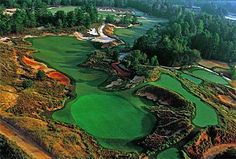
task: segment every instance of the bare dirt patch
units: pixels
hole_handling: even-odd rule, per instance
[[[29,139],[24,136],[15,129],[5,122],[4,122],[0,120],[0,133],[11,140],[12,141],[16,143],[20,148],[30,156],[33,156],[34,159],[50,159],[53,157],[47,153],[47,152],[42,149],[35,143]]]
[[[236,143],[234,144],[222,144],[214,146],[208,149],[203,155],[203,159],[209,159],[213,158],[218,154],[220,154],[224,152],[228,149],[231,148],[235,148],[236,150]]]
[[[232,107],[236,107],[236,101],[229,96],[223,95],[218,95],[219,100],[224,103],[228,105],[231,105]]]
[[[227,63],[222,62],[214,60],[202,60],[198,63],[201,65],[207,68],[220,67],[220,68],[229,69],[229,67]]]

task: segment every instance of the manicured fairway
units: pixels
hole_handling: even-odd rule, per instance
[[[201,78],[207,81],[224,85],[228,85],[229,84],[227,80],[222,77],[218,75],[203,69],[199,68],[193,68],[189,70],[187,70],[197,77]]]
[[[144,16],[146,17],[140,17],[139,16],[138,21],[142,23],[142,25],[136,26],[129,28],[126,29],[122,28],[116,28],[114,31],[115,34],[121,39],[127,43],[132,46],[135,40],[142,36],[142,35],[146,33],[146,31],[152,28],[159,23],[166,22],[167,20],[157,18],[148,16]],[[144,13],[137,11],[136,10],[136,15],[143,16]]]
[[[77,98],[67,103],[65,107],[61,110],[57,111],[52,115],[53,119],[66,123],[75,124],[96,138],[101,145],[108,148],[117,149],[127,151],[135,151],[141,148],[132,145],[131,141],[147,135],[151,132],[156,121],[155,117],[151,114],[143,110],[141,107],[145,105],[138,97],[134,97],[132,94],[134,90],[132,89],[126,91],[106,92],[98,89],[98,85],[105,81],[108,75],[103,72],[87,68],[78,67],[78,64],[86,60],[87,56],[95,50],[89,41],[78,41],[73,37],[61,36],[51,37],[53,36],[29,39],[28,39],[32,44],[34,49],[38,50],[41,52],[33,54],[35,58],[44,62],[61,72],[65,73],[75,80]]]
[[[60,7],[48,8],[49,12],[50,11],[54,14],[58,11],[63,11],[67,13],[68,12],[72,11],[77,7],[73,6],[62,6],[64,7]]]
[[[78,7],[74,6],[62,6],[64,7],[60,7],[48,8],[48,11],[52,12],[52,14],[54,14],[58,11],[63,11],[67,13],[71,11],[73,11]],[[117,15],[116,14],[115,12],[105,11],[99,11],[98,14],[105,17],[109,14],[113,15]]]
[[[210,106],[204,102],[199,98],[188,91],[182,86],[181,82],[169,75],[165,74],[161,74],[161,76],[160,80],[151,83],[151,84],[163,87],[164,88],[168,89],[177,93],[184,97],[187,100],[194,103],[196,107],[195,118],[194,116],[193,123],[196,125],[200,127],[203,127],[211,125],[217,125],[218,123],[218,118],[216,113],[214,109]]]
[[[180,159],[179,153],[177,149],[175,148],[172,148],[168,149],[164,151],[159,154],[158,155],[156,159]]]
[[[181,77],[189,80],[190,81],[191,81],[196,84],[198,85],[202,83],[202,80],[200,79],[185,73],[181,73]]]

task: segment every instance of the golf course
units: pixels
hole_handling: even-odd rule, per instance
[[[139,150],[139,148],[132,146],[131,141],[147,135],[151,132],[156,121],[153,115],[143,110],[141,107],[145,105],[140,99],[132,95],[133,91],[132,89],[127,91],[115,92],[106,92],[98,89],[98,85],[107,79],[107,75],[103,72],[94,70],[87,68],[78,68],[77,65],[85,60],[88,54],[92,53],[95,49],[90,43],[89,41],[78,41],[73,37],[64,36],[56,37],[49,36],[47,37],[28,39],[32,44],[34,49],[38,50],[39,52],[34,54],[35,59],[46,62],[50,66],[72,78],[75,82],[76,91],[74,92],[77,94],[76,98],[68,102],[63,109],[55,112],[52,116],[53,119],[61,122],[76,125],[78,126],[96,138],[101,145],[108,148],[129,151]],[[59,48],[58,46],[64,46]]]
[[[166,19],[158,18],[146,15],[144,15],[144,13],[139,11],[135,11],[135,15],[138,16],[138,21],[142,24],[133,27],[127,28],[117,28],[114,30],[114,34],[116,35],[122,40],[131,46],[133,45],[134,41],[140,37],[144,34],[150,29],[152,28],[159,23],[163,23],[168,21]]]
[[[160,0],[23,0],[2,0],[0,4],[0,43],[1,75],[0,82],[0,129],[0,159],[24,159],[33,158],[40,159],[44,158],[53,159],[194,159],[227,158],[236,155],[236,27],[236,23],[229,18],[224,18],[229,14],[235,15],[232,2],[194,1],[180,0],[174,1]]]
[[[181,77],[190,81],[198,85],[202,83],[204,81],[200,79],[186,73],[181,72]]]
[[[205,70],[201,68],[190,68],[192,69],[187,70],[195,76],[199,78],[202,78],[204,80],[215,83],[225,85],[229,85],[228,81],[222,77],[212,72]]]
[[[78,67],[78,65],[86,60],[89,54],[93,53],[96,50],[90,41],[78,41],[76,38],[67,36],[47,36],[27,39],[32,44],[32,48],[39,51],[33,55],[36,60],[44,62],[44,63],[69,77],[74,81],[76,98],[66,102],[66,104],[64,108],[53,113],[52,118],[57,121],[73,125],[76,125],[94,137],[103,147],[113,149],[125,151],[139,151],[143,149],[132,143],[133,140],[139,139],[151,133],[157,121],[154,115],[142,109],[147,106],[140,98],[133,95],[137,88],[120,91],[111,92],[107,92],[99,89],[99,85],[103,83],[108,78],[108,74],[104,72],[84,67]],[[193,122],[196,126],[203,127],[213,125],[217,125],[218,122],[217,115],[213,108],[191,93],[181,84],[181,82],[167,74],[162,74],[160,80],[159,80],[150,84],[160,86],[175,92],[194,104],[196,107],[195,117],[193,118]],[[116,30],[116,34],[126,42],[130,44],[147,30],[147,26],[151,28],[153,26],[159,21],[149,17],[145,17],[142,25],[131,28]],[[182,72],[181,77],[190,80],[197,84],[201,84],[202,80]],[[192,72],[196,76],[200,72]],[[127,32],[129,32],[124,36],[121,34]]]
[[[32,44],[32,48],[39,51],[33,55],[35,59],[44,63],[71,78],[75,86],[75,98],[69,100],[63,109],[57,111],[52,114],[52,118],[57,121],[77,126],[95,138],[100,145],[106,148],[125,151],[125,152],[134,151],[140,151],[143,149],[132,142],[150,134],[158,121],[153,114],[144,109],[148,104],[142,99],[133,95],[138,87],[125,90],[109,92],[99,89],[99,86],[108,78],[108,74],[104,72],[85,67],[77,66],[88,59],[88,56],[96,50],[91,41],[78,41],[75,37],[63,36],[47,36],[26,39]],[[163,73],[158,81],[142,84],[151,84],[155,86],[159,86],[172,91],[178,94],[194,104],[196,111],[192,121],[195,126],[201,127],[205,127],[218,124],[218,118],[214,109],[209,105],[193,94],[176,78]],[[143,24],[129,28],[115,28],[115,34],[131,46],[135,40],[156,24],[165,21],[160,19],[147,16],[143,17],[142,13],[136,12],[140,15],[139,19]],[[201,69],[193,69],[189,70],[189,73],[180,72],[181,77],[193,82],[198,85],[202,83],[204,79],[200,78],[204,75],[209,80],[222,84],[226,84],[225,80],[218,76]],[[178,156],[178,149],[168,149],[162,153],[171,152],[174,156]],[[164,156],[161,152],[160,156]]]

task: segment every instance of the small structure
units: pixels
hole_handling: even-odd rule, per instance
[[[17,11],[17,8],[12,8],[10,9],[5,9],[3,12],[3,14],[11,16]]]

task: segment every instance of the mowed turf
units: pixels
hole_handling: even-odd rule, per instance
[[[140,149],[131,143],[134,140],[148,135],[152,130],[156,122],[155,117],[141,108],[145,105],[138,97],[133,96],[133,90],[112,92],[106,92],[99,89],[98,85],[105,81],[108,75],[106,73],[87,68],[78,67],[78,64],[86,60],[87,56],[95,50],[89,41],[77,41],[74,37],[60,36],[54,37],[51,36],[47,37],[28,39],[32,44],[34,49],[41,51],[34,54],[35,58],[46,63],[50,66],[68,75],[75,80],[76,91],[77,97],[73,100],[69,101],[64,108],[53,113],[52,118],[63,123],[73,124],[78,126],[97,139],[98,142],[103,146],[107,148],[117,149],[127,151],[135,151]]]
[[[117,28],[114,30],[114,34],[116,35],[122,40],[132,46],[135,40],[137,39],[146,33],[146,31],[147,31],[152,28],[159,23],[167,22],[168,21],[163,19],[147,16],[143,16],[144,14],[142,12],[138,11],[135,11],[136,15],[142,16],[137,19],[137,20],[143,24],[129,28]]]
[[[225,85],[229,85],[228,81],[222,77],[212,72],[199,68],[192,68],[188,70],[190,72],[195,76],[207,81],[208,81],[219,84]]]
[[[68,12],[72,11],[78,7],[75,6],[65,6],[61,7],[58,7],[48,8],[48,11],[52,12],[52,14],[54,14],[58,11],[63,11],[67,13]]]
[[[171,148],[163,151],[159,154],[158,155],[156,159],[178,159],[182,158],[180,157],[178,149],[174,148]]]
[[[168,89],[177,93],[183,97],[187,100],[194,103],[196,108],[195,116],[192,121],[194,124],[200,127],[205,127],[211,125],[217,125],[218,123],[218,119],[217,115],[215,111],[211,106],[204,102],[198,97],[194,95],[187,90],[182,85],[180,81],[169,75],[165,74],[161,74],[161,76],[159,80],[155,82],[151,82],[152,85],[154,85],[162,87]]]
[[[181,77],[190,81],[198,85],[202,83],[203,81],[200,79],[186,73],[181,72]]]

